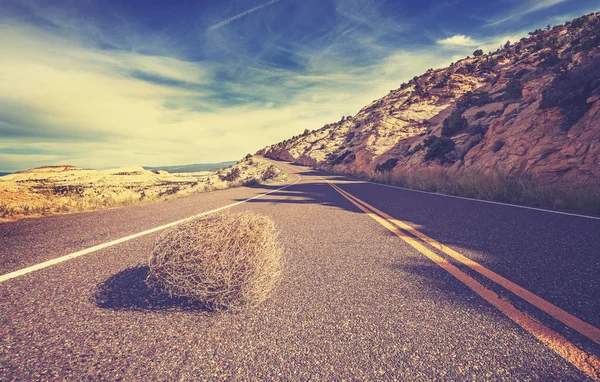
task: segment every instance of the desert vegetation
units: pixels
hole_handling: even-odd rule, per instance
[[[255,307],[268,298],[281,276],[283,248],[277,239],[277,234],[273,220],[268,217],[249,212],[237,213],[220,213],[204,216],[179,225],[163,233],[157,242],[151,256],[147,281],[150,287],[160,293],[165,293],[171,296],[184,297],[200,303],[214,311],[226,310],[235,312]]]
[[[564,117],[561,126],[562,130],[567,131],[584,116],[587,111],[591,109],[591,104],[587,103],[587,99],[592,96],[592,92],[600,86],[600,73],[597,68],[600,67],[600,58],[597,58],[587,65],[572,71],[565,71],[556,76],[548,88],[543,93],[540,107],[545,109],[553,107],[558,107]]]
[[[250,155],[228,168],[213,172],[179,173],[170,174],[164,171],[151,172],[140,167],[134,167],[109,170],[84,170],[69,166],[44,167],[0,177],[0,222],[22,218],[65,213],[90,211],[122,207],[155,202],[202,192],[206,192],[244,185],[283,181],[287,179],[286,174],[263,159]]]
[[[523,177],[511,177],[498,172],[483,173],[485,172],[453,173],[443,168],[434,168],[414,170],[397,168],[393,172],[377,173],[371,177],[371,180],[397,186],[418,190],[478,199],[541,207],[575,210],[598,214],[600,214],[600,188],[584,184],[568,184],[564,183],[552,184],[541,184],[529,178]]]
[[[447,156],[455,149],[455,144],[453,140],[446,136],[439,137],[435,136],[430,136],[423,144],[427,149],[425,156],[425,160],[430,160],[435,158],[446,161],[451,159]]]

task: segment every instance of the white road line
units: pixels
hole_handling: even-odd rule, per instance
[[[285,186],[256,196],[251,198],[221,207],[205,212],[183,219],[140,232],[124,237],[85,249],[60,257],[43,262],[35,265],[2,275],[0,275],[0,283],[4,282],[11,279],[64,262],[109,247],[152,233],[177,225],[196,218],[230,208],[241,204],[290,187],[298,183],[301,179],[300,175],[294,174],[299,178],[293,183]]]
[[[592,219],[596,220],[600,220],[600,217],[579,214],[545,209],[500,202],[470,198],[431,192],[410,189],[402,187],[378,183],[364,180],[360,180],[363,182],[385,187],[400,189],[402,190],[427,194],[432,195],[444,197],[460,199],[478,202],[493,204],[511,207],[526,209],[557,214]]]
[[[437,196],[444,197],[466,200],[484,203],[513,207],[557,214],[569,216],[579,217],[596,220],[600,220],[600,217],[579,214],[552,210],[507,203],[485,200],[471,198],[425,191],[417,190],[375,182],[359,179],[357,182],[367,183],[379,186],[400,189],[406,191],[421,193]],[[352,176],[349,174],[327,174],[334,176]],[[294,167],[290,165],[290,167]]]

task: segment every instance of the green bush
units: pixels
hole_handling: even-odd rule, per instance
[[[590,97],[594,89],[600,87],[600,74],[597,70],[598,65],[600,65],[600,59],[596,59],[591,63],[583,68],[579,68],[569,72],[565,72],[555,77],[547,89],[543,91],[540,107],[544,109],[558,106],[564,118],[561,126],[562,130],[567,131],[590,109],[591,105],[587,104],[587,98]]]
[[[379,173],[383,173],[384,172],[393,170],[393,169],[397,164],[399,160],[395,158],[391,158],[381,164],[377,164],[375,168],[375,171]]]
[[[488,128],[480,124],[478,124],[468,129],[470,130],[468,130],[470,136],[478,136],[483,137],[487,132]]]
[[[492,146],[492,151],[495,153],[501,150],[505,143],[504,140],[498,139],[500,140],[496,140]]]
[[[443,136],[441,137],[431,136],[424,142],[424,146],[428,148],[424,159],[427,161],[436,158],[440,159],[443,161],[449,160],[447,154],[454,150],[455,146],[454,141],[450,138]]]
[[[471,103],[475,106],[483,106],[492,102],[492,99],[488,92],[480,92],[482,93],[478,93],[474,94]]]
[[[335,158],[332,162],[333,165],[337,165],[350,160],[355,160],[350,158],[355,158],[355,156],[353,157],[351,157],[351,153],[353,155],[352,151],[348,150],[347,150]]]
[[[523,86],[519,78],[515,77],[511,78],[507,85],[507,87],[505,93],[505,98],[508,99],[518,99],[522,97],[522,94]]]
[[[414,148],[410,149],[407,153],[408,156],[412,155],[421,150],[424,148],[423,144],[419,143]]]
[[[275,165],[271,165],[266,169],[261,178],[264,181],[268,180],[273,179],[280,175],[281,173],[280,169],[275,166]]]
[[[461,114],[465,111],[472,105],[473,98],[473,93],[470,91],[468,91],[456,101],[456,111]]]
[[[538,66],[543,67],[553,67],[559,64],[560,60],[556,52],[552,51],[548,51],[550,52],[544,52],[539,55],[539,57],[543,60],[541,64]]]
[[[442,130],[442,136],[446,137],[450,137],[467,128],[468,127],[468,123],[466,119],[459,110],[455,110],[452,114],[443,121]]]
[[[241,172],[239,168],[237,167],[233,167],[230,172],[225,175],[220,177],[222,181],[232,182],[240,178]]]

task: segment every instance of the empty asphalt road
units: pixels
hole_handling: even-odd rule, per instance
[[[195,195],[154,204],[114,210],[24,220],[0,224],[0,380],[455,380],[598,380],[600,371],[600,219],[473,201],[399,189],[323,173],[285,163],[277,163],[291,174],[289,184],[239,188]],[[235,203],[230,210],[252,210],[274,218],[286,251],[285,273],[272,298],[255,310],[239,314],[215,314],[150,292],[144,283],[147,260],[162,226]]]

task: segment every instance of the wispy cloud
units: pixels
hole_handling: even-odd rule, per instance
[[[209,27],[208,30],[215,30],[229,24],[234,21],[239,19],[252,13],[261,10],[282,0],[271,0],[267,2],[252,8],[245,11],[216,24]]]
[[[540,11],[568,1],[569,0],[532,0],[525,2],[525,4],[515,8],[511,10],[509,14],[502,17],[496,20],[491,21],[486,24],[488,26],[496,26],[511,21],[521,18],[526,15]]]
[[[338,54],[323,54],[318,61],[321,67],[299,72],[278,69],[272,70],[250,67],[233,80],[223,81],[218,77],[223,65],[209,62],[188,62],[168,57],[153,56],[119,50],[102,50],[19,23],[0,23],[0,34],[5,42],[0,49],[0,111],[0,160],[3,164],[2,170],[18,170],[43,164],[49,165],[67,163],[89,168],[101,168],[135,164],[154,165],[230,160],[308,128],[313,129],[356,111],[372,99],[386,93],[390,82],[414,73],[419,69],[399,73],[401,68],[382,67],[376,62],[358,68],[340,60]],[[23,153],[43,150],[45,155],[27,155]],[[305,53],[296,52],[302,61],[307,59]]]
[[[0,171],[66,163],[93,169],[129,165],[170,165],[231,160],[308,129],[315,129],[354,112],[416,75],[471,54],[474,47],[493,50],[508,40],[516,41],[532,28],[522,24],[517,32],[506,27],[499,36],[473,23],[444,23],[453,8],[444,3],[443,12],[409,2],[378,0],[306,0],[300,1],[232,0],[217,2],[194,2],[161,8],[108,5],[97,0],[65,4],[33,0],[4,0],[0,31]],[[215,15],[240,4],[254,4],[265,2],[214,25]],[[270,23],[254,18],[232,23],[258,10]],[[484,8],[489,5],[474,0],[461,0]],[[461,10],[460,16],[471,17]]]

